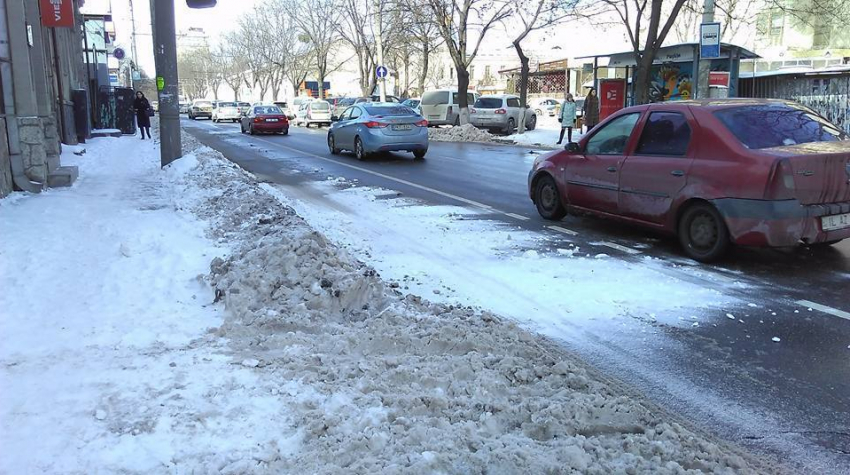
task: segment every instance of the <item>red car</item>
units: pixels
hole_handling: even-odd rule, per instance
[[[566,149],[538,157],[529,175],[529,195],[543,218],[559,220],[569,211],[587,212],[646,226],[676,235],[689,256],[704,263],[721,257],[731,243],[744,246],[830,245],[850,236],[850,139],[846,133],[806,107],[789,101],[736,99],[660,103],[626,108],[606,119],[578,143],[567,144]]]
[[[241,132],[253,135],[256,133],[280,133],[287,136],[289,129],[289,121],[286,115],[278,106],[272,105],[259,105],[251,107],[247,114],[243,115],[240,121]]]

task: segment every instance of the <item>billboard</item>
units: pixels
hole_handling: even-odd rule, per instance
[[[599,117],[600,121],[611,115],[624,107],[626,94],[626,79],[601,79],[599,89],[600,110]]]
[[[40,6],[42,25],[46,27],[74,27],[74,11],[73,0],[40,0]]]

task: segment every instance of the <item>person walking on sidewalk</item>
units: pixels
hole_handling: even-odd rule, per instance
[[[563,140],[565,130],[567,131],[568,143],[572,142],[572,132],[575,125],[576,117],[576,104],[572,94],[567,92],[566,98],[561,107],[559,121],[561,124],[560,136],[557,144],[561,144]]]
[[[583,115],[584,121],[587,126],[587,131],[588,133],[599,123],[599,100],[595,88],[590,88],[583,105]]]
[[[151,138],[150,131],[150,112],[152,109],[149,102],[142,91],[137,91],[133,106],[136,113],[137,124],[141,132],[141,137],[144,141],[146,133],[149,139]]]

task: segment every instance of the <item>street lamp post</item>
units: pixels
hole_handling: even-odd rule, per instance
[[[159,101],[161,166],[164,167],[182,156],[181,136],[179,112],[179,96],[176,49],[175,20],[174,0],[151,0],[150,5],[153,22],[153,37],[156,74],[156,83]]]

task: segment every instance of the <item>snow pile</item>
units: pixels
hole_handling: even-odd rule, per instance
[[[198,168],[185,176],[186,186],[212,190],[193,210],[214,222],[213,235],[235,247],[228,259],[215,258],[210,267],[217,300],[224,300],[229,316],[215,334],[229,339],[236,364],[256,370],[277,405],[293,415],[292,425],[280,427],[277,419],[270,421],[270,429],[300,434],[299,449],[286,456],[272,447],[259,447],[271,453],[253,471],[300,473],[498,473],[623,472],[679,473],[685,470],[741,474],[754,470],[742,457],[693,433],[629,397],[551,343],[489,313],[447,304],[434,304],[386,286],[376,272],[332,244],[259,187],[245,174],[221,163],[215,154],[200,152]]]
[[[495,137],[487,131],[477,128],[470,124],[444,128],[428,128],[429,140],[435,141],[454,142],[484,142],[486,143],[495,141]]]

